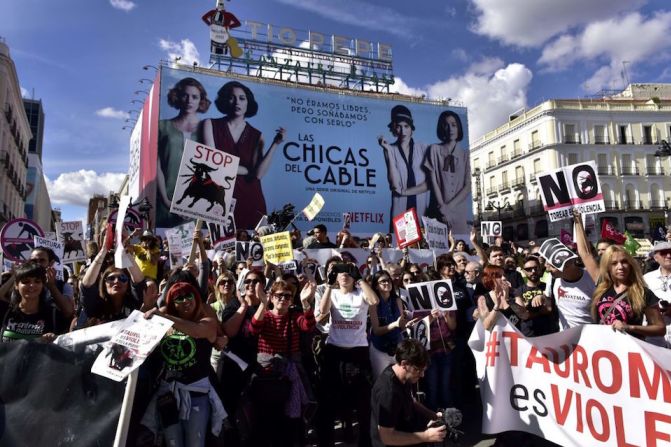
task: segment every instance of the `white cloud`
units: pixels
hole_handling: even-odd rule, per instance
[[[105,107],[96,111],[96,115],[104,118],[121,119],[127,119],[130,115],[126,112],[109,107]]]
[[[502,124],[507,120],[510,113],[527,105],[527,90],[533,74],[527,67],[519,63],[511,63],[505,66],[499,58],[487,58],[472,65],[464,75],[450,78],[433,84],[428,87],[429,96],[433,98],[452,98],[460,100],[468,109],[469,121],[469,139],[474,141],[488,131]]]
[[[118,173],[105,173],[99,174],[92,170],[82,170],[64,173],[59,175],[56,179],[52,181],[45,176],[45,179],[52,203],[59,204],[66,204],[80,206],[87,206],[90,197],[95,193],[102,194],[107,194],[111,191],[116,191],[120,186],[126,174]]]
[[[372,30],[383,31],[400,36],[408,37],[408,27],[418,21],[391,8],[368,4],[359,0],[341,0],[337,2],[330,0],[276,0],[280,3],[302,9],[331,20],[342,23]]]
[[[594,91],[604,87],[609,88],[618,88],[623,86],[622,72],[624,61],[629,62],[629,68],[635,71],[637,63],[645,63],[653,54],[657,60],[664,60],[671,49],[671,40],[668,36],[671,32],[671,12],[660,12],[647,19],[638,12],[634,12],[626,15],[594,22],[587,25],[583,31],[575,35],[567,34],[561,36],[545,47],[538,62],[551,71],[565,69],[579,61],[600,60],[602,64],[583,85],[584,90]]]
[[[183,39],[179,42],[176,42],[164,39],[160,39],[159,44],[162,50],[167,51],[168,55],[168,60],[174,61],[179,57],[179,63],[191,65],[195,62],[200,66],[199,57],[199,53],[194,43],[188,39]]]
[[[576,27],[595,21],[609,18],[623,12],[637,10],[646,0],[531,0],[471,0],[477,14],[476,22],[472,25],[472,30],[477,33],[501,41],[506,44],[527,47],[539,46],[552,37]]]
[[[128,12],[135,8],[137,5],[133,1],[129,0],[110,0],[110,4],[113,8],[121,10]]]
[[[413,96],[420,96],[428,94],[425,90],[418,88],[411,87],[407,84],[399,77],[395,77],[394,84],[390,85],[390,92]]]
[[[20,87],[21,95],[24,98],[28,98],[30,94],[29,94],[28,90],[23,87]]]

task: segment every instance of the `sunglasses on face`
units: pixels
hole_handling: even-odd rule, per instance
[[[244,280],[244,284],[247,285],[251,284],[255,285],[261,282],[259,279],[253,278],[255,279],[246,279]]]
[[[669,249],[665,250],[661,250],[657,252],[660,256],[664,256],[671,255],[671,250],[667,250]]]
[[[277,299],[281,301],[282,300],[291,300],[293,297],[294,296],[290,293],[276,293],[272,295]]]
[[[180,296],[174,299],[174,303],[176,304],[180,304],[184,303],[188,301],[193,301],[195,298],[193,294],[189,294],[191,295]]]
[[[224,280],[218,283],[218,286],[229,285],[234,285],[235,283],[235,281],[231,279],[227,279],[229,280]]]
[[[524,267],[524,270],[528,272],[539,271],[539,268],[534,266],[535,267]]]
[[[122,283],[126,283],[128,282],[128,278],[125,274],[122,274],[118,275],[109,275],[104,279],[105,283],[110,284],[114,283],[117,280]]]

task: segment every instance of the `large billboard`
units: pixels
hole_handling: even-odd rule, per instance
[[[411,208],[415,208],[418,216],[433,217],[451,225],[456,235],[467,235],[472,217],[466,109],[425,102],[412,102],[398,96],[361,94],[348,90],[327,90],[317,87],[300,87],[247,77],[212,74],[161,67],[156,178],[156,226],[160,228],[172,227],[182,222],[182,217],[168,213],[175,184],[190,181],[177,176],[186,138],[233,154],[241,159],[234,189],[235,207],[234,214],[237,228],[253,228],[262,216],[291,202],[298,211],[308,204],[317,191],[323,196],[326,205],[311,223],[299,214],[295,224],[303,230],[322,222],[333,232],[342,227],[344,213],[349,213],[353,233],[368,234],[379,231],[390,232],[392,218]]]

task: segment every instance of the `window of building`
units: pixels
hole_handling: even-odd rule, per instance
[[[513,226],[504,226],[502,230],[502,235],[505,241],[514,241],[514,230]]]
[[[537,238],[541,238],[548,237],[548,222],[545,218],[541,220],[537,221],[535,225],[535,229],[534,233]]]
[[[541,172],[541,160],[539,159],[535,159],[533,162],[534,170],[534,174],[539,174],[537,173]]]
[[[578,142],[578,139],[576,131],[576,125],[574,124],[564,124],[564,142],[569,144]]]
[[[524,223],[522,224],[518,224],[516,228],[516,232],[517,240],[520,241],[527,240],[529,231],[528,224]]]
[[[651,125],[644,125],[643,128],[643,144],[653,144],[652,127]]]
[[[507,171],[504,170],[501,174],[502,185],[505,187],[508,186],[508,180]]]
[[[524,169],[522,166],[518,166],[515,168],[516,174],[516,181],[524,181]]]
[[[538,130],[534,130],[531,134],[532,148],[535,149],[541,146],[539,134]]]
[[[627,139],[627,126],[625,125],[619,125],[618,128],[618,144],[627,144],[628,140]]]
[[[577,164],[578,162],[578,154],[576,153],[569,153],[568,156],[568,164],[570,165]]]
[[[513,155],[518,155],[521,153],[520,140],[518,139],[513,141]]]
[[[489,185],[490,189],[494,189],[496,184],[496,178],[495,176],[491,176],[489,180]]]
[[[493,151],[488,153],[488,166],[490,167],[495,165],[495,158],[494,153]]]
[[[606,138],[605,131],[605,126],[603,125],[595,125],[594,128],[594,143],[597,144],[606,144],[608,143],[608,139]]]

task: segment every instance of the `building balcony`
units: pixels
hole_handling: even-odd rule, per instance
[[[615,175],[615,171],[612,166],[598,166],[598,174],[601,175]]]
[[[609,138],[604,136],[595,136],[594,140],[594,144],[609,144]]]
[[[508,192],[511,190],[511,187],[508,181],[503,181],[505,182],[502,182],[498,189],[499,193],[503,193]]]
[[[619,206],[617,202],[615,201],[604,201],[605,207],[607,211],[619,210]]]
[[[498,189],[495,187],[490,187],[485,190],[485,194],[488,196],[496,196],[498,193]]]
[[[619,137],[618,140],[617,144],[623,145],[630,144],[634,144],[633,139],[625,137]]]
[[[653,210],[663,210],[666,208],[666,204],[665,201],[660,201],[652,200],[654,201],[650,201],[650,209]]]
[[[565,134],[563,141],[564,144],[581,144],[581,142],[580,137],[576,135],[574,136],[566,136]]]
[[[630,176],[639,175],[639,169],[636,167],[622,167],[621,170],[621,175],[628,175]]]
[[[534,174],[530,174],[530,182],[533,183],[537,183],[537,178],[535,172]]]
[[[539,141],[532,141],[528,146],[528,150],[531,151],[542,148],[543,147],[543,143]]]
[[[523,154],[522,150],[518,148],[519,149],[514,149],[511,156],[511,160],[514,159],[521,157]]]
[[[623,200],[623,209],[628,210],[643,210],[644,207],[642,202],[637,200],[631,201],[627,200]]]
[[[662,141],[658,140],[654,140],[645,138],[639,143],[642,145],[660,145]]]
[[[503,155],[497,159],[497,163],[500,164],[507,162],[509,159],[507,155]]]
[[[491,161],[487,161],[485,169],[491,169],[498,165],[497,164],[494,160],[489,160]]]
[[[525,178],[523,177],[520,177],[513,179],[511,183],[512,188],[519,189],[520,189],[524,188],[525,184]]]
[[[646,170],[646,174],[649,175],[664,175],[664,171],[663,167],[648,167]]]

